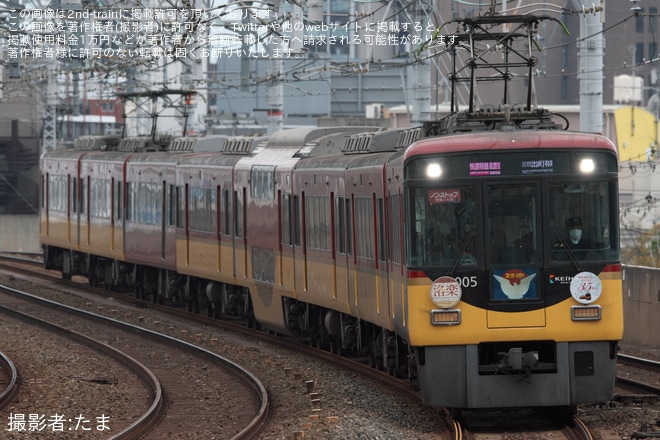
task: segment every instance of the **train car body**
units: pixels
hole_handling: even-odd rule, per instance
[[[186,153],[51,152],[44,156],[43,165],[49,176],[59,169],[79,169],[83,184],[82,200],[106,196],[109,215],[82,215],[81,229],[99,237],[88,242],[65,239],[72,229],[42,206],[43,228],[58,231],[64,238],[43,234],[44,254],[74,252],[86,261],[111,261],[110,269],[100,271],[90,264],[87,274],[112,289],[125,289],[158,302],[186,303],[190,310],[216,316],[239,316],[273,331],[302,338],[337,351],[367,356],[376,367],[406,378],[421,391],[426,404],[460,408],[540,406],[567,406],[607,400],[613,389],[617,342],[622,336],[621,268],[618,250],[617,158],[611,142],[599,136],[558,131],[509,130],[419,138],[422,129],[388,130],[334,128],[294,130],[264,139],[229,138],[222,152]],[[564,221],[579,217],[589,247],[573,248]],[[110,189],[94,181],[108,175]],[[115,237],[123,237],[123,253],[111,253],[122,245]]]

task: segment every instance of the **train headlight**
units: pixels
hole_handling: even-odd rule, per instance
[[[590,158],[585,158],[580,161],[579,168],[581,172],[586,174],[588,173],[592,173],[595,169],[595,162]]]
[[[431,310],[431,323],[434,325],[455,325],[460,324],[461,320],[461,313],[459,309],[445,309],[441,310]]]
[[[602,315],[601,307],[598,305],[591,305],[587,306],[572,306],[571,311],[571,317],[573,321],[589,321],[600,320]]]
[[[442,174],[442,169],[439,163],[431,163],[429,165],[428,163],[426,170],[426,174],[428,178],[436,179],[440,177]]]

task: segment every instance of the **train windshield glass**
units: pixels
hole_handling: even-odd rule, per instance
[[[487,218],[486,218],[489,258],[494,267],[503,266],[504,270],[510,269],[512,264],[517,266],[531,265],[534,269],[531,273],[535,273],[535,264],[539,260],[538,232],[538,184],[529,182],[517,184],[495,184],[487,185]]]
[[[477,230],[476,191],[474,186],[457,186],[448,187],[428,187],[411,189],[411,194],[408,217],[412,225],[409,256],[411,265],[415,266],[460,265],[469,265],[473,266],[478,264],[476,250],[480,242],[480,234]]]
[[[617,190],[615,182],[582,182],[550,184],[549,189],[548,242],[552,244],[550,255],[551,261],[590,260],[619,260],[619,241],[616,224],[618,218],[616,200]]]

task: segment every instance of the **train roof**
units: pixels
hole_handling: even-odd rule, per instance
[[[222,166],[231,167],[240,160],[244,156],[238,155],[233,155],[213,154],[202,153],[198,154],[194,154],[186,155],[178,160],[179,166]]]
[[[279,148],[286,147],[299,149],[296,157],[302,158],[325,157],[335,157],[343,155],[349,155],[382,152],[393,152],[406,147],[419,138],[422,133],[422,127],[417,127],[402,129],[385,129],[378,127],[330,127],[333,128],[312,128],[287,130],[273,134],[269,140],[266,148]]]
[[[182,155],[174,155],[166,153],[151,153],[147,154],[135,154],[130,157],[127,163],[129,164],[140,163],[165,164],[171,165],[172,164],[176,165],[182,159]]]
[[[413,144],[406,150],[405,159],[418,155],[426,155],[442,153],[467,152],[490,150],[535,149],[602,149],[610,151],[616,155],[617,151],[612,141],[599,134],[551,130],[553,131],[501,131],[470,133],[434,137],[421,140]]]

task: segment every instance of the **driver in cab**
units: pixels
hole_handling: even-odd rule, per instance
[[[570,249],[592,249],[593,245],[591,241],[583,237],[582,221],[580,217],[570,217],[565,222],[567,238],[564,238],[559,242],[555,244],[554,249],[560,249],[566,247]]]

